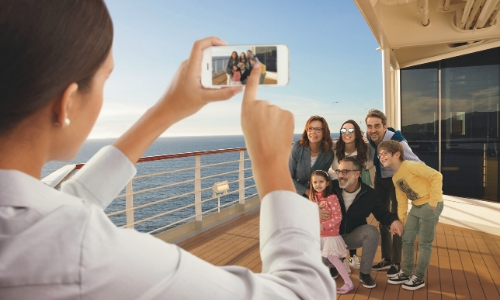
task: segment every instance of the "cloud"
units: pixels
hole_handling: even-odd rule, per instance
[[[466,112],[464,113],[477,112],[482,112],[497,111],[496,105],[498,100],[499,91],[497,86],[490,86],[482,89],[465,92],[460,93],[460,97],[454,97],[450,98],[443,94],[443,116],[447,113]],[[437,95],[433,96],[428,96],[423,93],[415,91],[407,92],[403,91],[402,118],[404,122],[403,126],[415,124],[421,124],[433,122],[438,119],[437,110],[438,110]],[[442,118],[446,119],[450,117],[449,115]]]

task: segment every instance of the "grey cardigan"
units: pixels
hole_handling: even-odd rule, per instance
[[[311,156],[310,147],[305,147],[300,145],[297,140],[292,147],[291,154],[289,161],[289,170],[297,192],[300,195],[304,194],[305,190],[309,188],[309,182],[312,171],[317,170],[323,170],[327,172],[333,162],[334,154],[330,148],[326,153],[320,152],[315,163],[311,168]]]

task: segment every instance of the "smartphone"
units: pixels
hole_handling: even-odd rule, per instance
[[[224,46],[213,46],[205,49],[203,55],[201,81],[203,86],[209,88],[219,88],[231,86],[245,85],[253,65],[258,61],[261,65],[261,75],[259,79],[259,84],[266,86],[283,86],[288,84],[289,80],[289,48],[285,45],[228,45]]]

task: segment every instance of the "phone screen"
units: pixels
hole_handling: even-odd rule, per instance
[[[274,85],[278,84],[278,75],[280,71],[278,68],[278,50],[276,46],[221,46],[217,47],[212,47],[212,86],[232,86],[245,85],[254,64],[258,62],[261,64],[261,74],[259,80],[259,84]]]

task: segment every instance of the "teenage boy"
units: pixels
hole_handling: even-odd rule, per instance
[[[414,154],[400,131],[387,126],[387,118],[383,112],[375,109],[371,109],[366,116],[365,121],[367,128],[367,137],[369,144],[369,155],[368,159],[372,159],[376,169],[374,183],[374,188],[377,192],[380,200],[387,208],[390,212],[397,213],[397,204],[394,185],[392,180],[393,170],[385,167],[380,164],[377,155],[377,147],[382,141],[391,140],[398,141],[404,149],[407,160],[421,162],[418,157]],[[384,226],[383,224],[379,224],[379,228],[381,236],[381,248],[382,260],[378,263],[373,265],[372,269],[378,271],[387,269],[387,277],[394,277],[400,270],[400,266],[402,250],[402,241],[400,236],[392,235],[388,226]]]
[[[403,248],[403,257],[402,270],[395,276],[387,280],[389,284],[403,284],[403,288],[409,290],[415,290],[425,286],[424,278],[429,265],[435,229],[443,208],[442,187],[442,174],[430,167],[422,163],[404,160],[404,149],[398,141],[382,141],[378,147],[378,157],[382,165],[395,171],[392,180],[396,188],[398,216],[400,220],[407,220],[402,238]],[[417,264],[414,272],[414,244],[417,234],[419,238],[419,246],[420,252]],[[408,200],[411,200],[412,206],[407,217]]]

